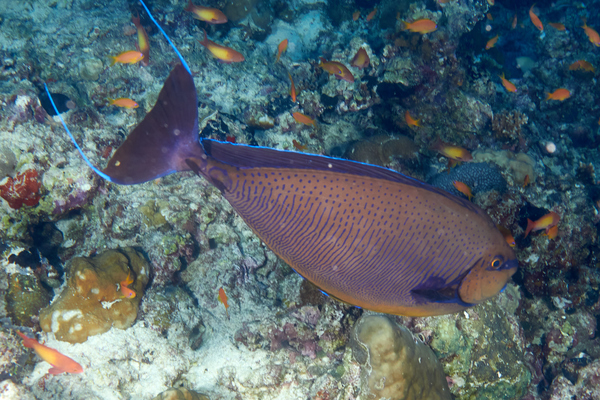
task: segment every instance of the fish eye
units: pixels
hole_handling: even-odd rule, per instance
[[[503,261],[501,257],[496,257],[491,261],[490,265],[493,269],[497,269],[501,266]]]

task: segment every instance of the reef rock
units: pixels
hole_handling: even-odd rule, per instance
[[[363,392],[370,392],[366,395],[369,399],[428,400],[451,400],[450,392],[443,369],[432,350],[426,345],[414,337],[411,332],[395,323],[385,316],[373,315],[367,315],[360,318],[353,330],[351,337],[351,345],[355,359],[362,365],[362,382]]]
[[[188,390],[184,388],[171,388],[159,394],[159,395],[151,400],[209,400],[209,397],[206,396],[193,391]]]
[[[142,255],[131,247],[118,250],[110,250],[92,258],[77,257],[73,259],[68,275],[67,287],[51,305],[40,312],[40,326],[46,332],[53,332],[58,340],[74,343],[83,343],[88,337],[106,332],[112,327],[126,329],[132,325],[136,318],[140,301],[149,278],[149,265]],[[125,298],[120,289],[121,282],[127,279],[129,273],[134,282],[127,286],[137,294],[132,298]]]

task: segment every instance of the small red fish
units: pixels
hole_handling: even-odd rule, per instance
[[[375,8],[367,15],[366,20],[368,22],[370,22],[375,16],[377,12],[377,8]]]
[[[81,365],[72,359],[66,356],[54,349],[48,347],[40,343],[36,340],[29,337],[18,331],[16,332],[23,340],[23,345],[28,348],[32,348],[41,359],[52,365],[48,372],[53,375],[57,375],[66,372],[74,374],[82,373],[83,369]]]
[[[515,12],[511,26],[512,31],[513,30],[516,29],[517,23],[517,15]]]
[[[566,31],[566,27],[561,23],[553,23],[551,22],[547,24],[558,31]]]
[[[223,288],[224,287],[221,287],[218,292],[218,296],[219,300],[224,306],[226,311],[226,315],[229,320],[228,309],[229,307],[228,302],[228,298]]]
[[[486,50],[488,50],[492,48],[496,45],[497,41],[498,41],[499,35],[496,35],[495,37],[489,40],[486,44]]]
[[[316,121],[307,116],[299,112],[295,112],[293,113],[292,114],[294,119],[298,122],[307,125],[311,125],[316,128]]]
[[[343,64],[339,62],[333,61],[329,61],[322,57],[321,56],[319,66],[329,73],[330,75],[333,74],[336,78],[350,82],[354,82],[354,78],[352,74],[348,68]]]
[[[142,60],[145,56],[140,51],[130,50],[132,51],[127,51],[120,54],[116,56],[109,56],[112,60],[111,67],[117,63],[126,64],[134,64]]]
[[[524,189],[530,182],[530,178],[528,174],[527,174],[524,179],[523,186]]]
[[[229,21],[228,20],[224,13],[219,10],[215,8],[204,7],[195,5],[190,0],[185,10],[192,13],[194,18],[211,24],[223,24]]]
[[[303,145],[294,139],[293,138],[292,143],[294,147],[297,151],[302,151],[307,149],[307,146],[305,145]]]
[[[239,62],[243,62],[245,59],[243,55],[235,50],[231,48],[225,46],[219,45],[212,41],[208,39],[206,31],[203,29],[205,37],[203,41],[198,42],[205,47],[214,57],[226,63]]]
[[[410,30],[408,31],[424,34],[426,34],[437,30],[437,24],[433,21],[429,19],[421,19],[410,23],[403,21],[404,30]]]
[[[408,126],[411,126],[420,127],[420,125],[419,120],[414,119],[410,114],[409,110],[408,109],[405,113],[405,119]]]
[[[550,212],[539,219],[535,221],[531,221],[530,219],[527,219],[527,226],[524,237],[527,237],[530,232],[550,228],[558,224],[560,217],[556,212]]]
[[[149,43],[149,39],[144,27],[141,25],[139,16],[135,17],[132,17],[132,21],[136,28],[137,32],[138,44],[137,46],[139,51],[143,54],[142,65],[146,66],[149,65],[149,52],[150,48]]]
[[[291,82],[290,93],[289,93],[291,97],[293,102],[295,103],[297,98],[296,88],[295,87],[294,82],[292,78],[291,74],[288,73],[289,78]]]
[[[560,89],[556,89],[553,93],[548,93],[546,99],[547,100],[552,100],[563,101],[571,97],[571,94],[569,90],[564,88],[558,88]]]
[[[350,65],[357,68],[362,69],[366,68],[369,65],[370,61],[369,57],[365,49],[364,48],[360,48],[355,55],[352,60]]]
[[[542,23],[538,16],[534,13],[533,8],[534,10],[535,2],[531,7],[529,11],[529,15],[532,22],[536,28],[543,32],[544,28]]]
[[[354,12],[352,17],[353,21],[357,21],[360,16],[360,11],[356,11]]]
[[[120,282],[120,290],[123,295],[124,298],[128,298],[130,299],[135,298],[136,294],[136,292],[128,287],[130,284],[134,282],[134,281],[131,276],[131,271],[128,271],[128,273],[127,278],[123,281]]]
[[[507,243],[510,247],[515,247],[516,245],[515,239],[509,229],[505,228],[504,226],[498,225],[497,226],[498,230],[501,232],[505,239]]]
[[[471,161],[473,158],[469,151],[465,149],[460,147],[447,144],[440,140],[432,146],[432,150],[434,150],[446,157],[456,161],[465,162]]]
[[[462,182],[458,181],[453,181],[453,184],[456,189],[461,193],[468,197],[469,202],[473,196],[471,190],[468,185]]]
[[[126,98],[110,99],[110,97],[108,100],[110,105],[118,106],[119,107],[131,109],[136,108],[139,106],[136,102],[130,99]]]
[[[498,76],[501,78],[502,84],[507,91],[509,92],[513,92],[513,93],[517,91],[517,89],[515,85],[513,83],[506,79],[504,74],[503,72],[502,76]]]
[[[283,42],[282,40],[278,46],[278,53],[276,59],[276,63],[279,62],[280,56],[287,50],[288,44],[288,39],[284,39]]]
[[[578,60],[573,63],[569,66],[569,70],[579,70],[579,69],[594,73],[595,73],[595,70],[592,64],[585,60]]]
[[[587,25],[585,18],[584,21],[583,19],[584,25],[581,27],[583,28],[585,33],[588,37],[590,42],[594,44],[596,47],[600,47],[600,36],[597,31]]]

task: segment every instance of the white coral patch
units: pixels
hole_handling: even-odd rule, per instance
[[[65,311],[62,313],[62,317],[63,321],[68,321],[75,317],[77,317],[78,318],[83,316],[83,314],[81,310],[77,309],[73,310],[69,310]]]
[[[52,313],[51,322],[51,329],[53,333],[57,333],[60,328],[60,325],[58,321],[59,316],[60,318],[61,312],[59,311],[55,311]]]

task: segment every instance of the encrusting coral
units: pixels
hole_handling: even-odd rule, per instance
[[[354,357],[362,366],[363,391],[368,391],[368,399],[437,400],[451,399],[450,392],[443,369],[432,350],[426,345],[414,337],[411,332],[395,323],[387,317],[378,315],[367,315],[360,318],[353,330],[351,337],[351,344]]]
[[[88,337],[106,332],[112,327],[126,329],[132,325],[136,318],[140,301],[149,278],[149,265],[141,254],[132,248],[124,248],[117,250],[110,250],[92,258],[77,257],[73,259],[68,275],[67,287],[51,305],[40,312],[40,326],[46,332],[53,332],[58,340],[74,343],[83,343]],[[126,281],[129,275],[134,281],[126,286],[136,293],[135,297],[125,297],[121,289],[122,282]]]

